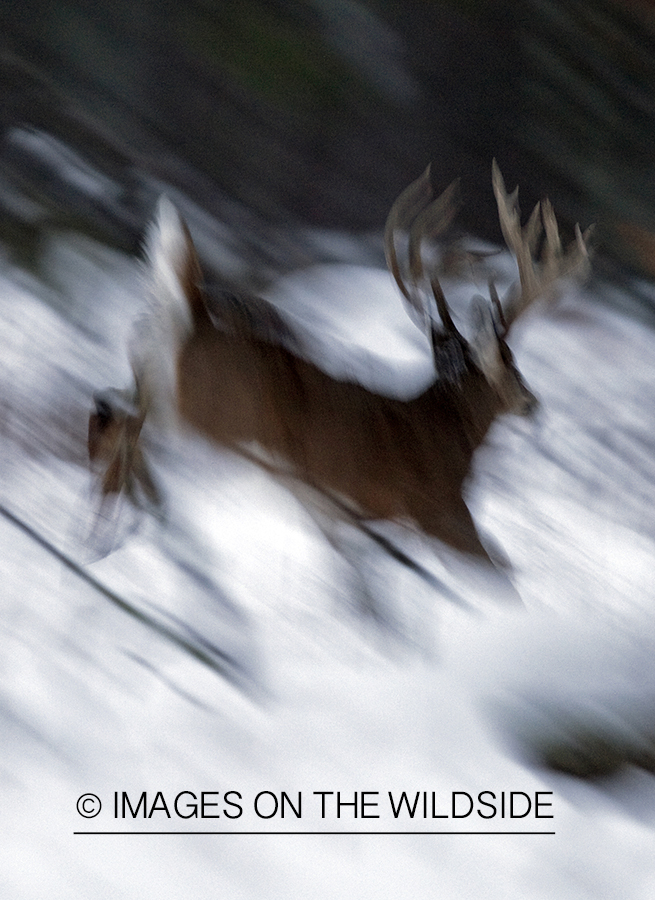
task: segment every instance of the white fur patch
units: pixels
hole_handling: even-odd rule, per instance
[[[192,316],[181,278],[187,268],[189,257],[192,252],[190,241],[179,212],[167,197],[163,196],[159,200],[155,218],[148,230],[146,241],[146,253],[151,301],[155,312],[160,315],[168,317],[172,328],[184,337],[189,334],[192,328]]]
[[[176,207],[163,195],[158,202],[156,215],[147,232],[145,255],[145,286],[149,310],[137,324],[131,346],[131,359],[144,401],[153,417],[162,425],[175,427],[177,423],[176,395],[177,391],[177,359],[180,348],[193,329],[192,315],[184,289],[183,276],[187,268],[192,248],[181,217]]]

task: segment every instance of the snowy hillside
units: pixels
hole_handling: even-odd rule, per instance
[[[166,504],[163,520],[122,508],[101,521],[85,456],[86,421],[94,389],[128,384],[127,335],[142,303],[137,262],[76,237],[60,235],[44,248],[42,281],[4,260],[0,285],[0,442],[2,461],[0,687],[2,810],[0,888],[12,900],[287,898],[544,898],[649,900],[655,893],[655,608],[655,333],[597,300],[609,287],[567,292],[555,310],[535,309],[511,338],[520,370],[542,403],[538,419],[500,421],[478,457],[469,499],[475,520],[510,560],[519,603],[456,557],[397,527],[380,529],[472,606],[463,610],[371,544],[367,573],[382,612],[379,622],[362,619],[351,602],[351,574],[295,499],[260,470],[187,437],[152,447]],[[271,292],[334,373],[345,373],[405,395],[429,378],[429,358],[384,272],[336,267],[301,272]],[[581,772],[595,763],[629,762],[610,780],[579,780],[542,765],[546,761]],[[78,814],[75,803],[85,793],[99,796],[103,810],[93,819]],[[456,310],[464,307],[472,288],[449,284]],[[192,816],[194,795],[199,808],[205,791],[205,818]],[[508,275],[509,257],[494,263]]]

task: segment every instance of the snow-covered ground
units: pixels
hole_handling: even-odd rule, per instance
[[[0,291],[1,537],[0,691],[2,803],[0,889],[11,900],[238,898],[573,898],[650,900],[655,894],[655,779],[642,766],[626,765],[610,780],[581,781],[541,765],[545,757],[581,767],[594,755],[616,754],[652,767],[655,750],[655,609],[655,333],[586,293],[569,290],[555,310],[534,309],[512,338],[520,369],[542,403],[537,421],[503,420],[477,458],[469,502],[479,526],[510,558],[521,604],[496,597],[494,585],[415,535],[387,526],[384,532],[473,605],[474,612],[454,604],[371,545],[367,573],[382,612],[379,622],[362,619],[351,602],[350,574],[293,496],[245,461],[217,454],[197,439],[176,439],[154,452],[167,506],[162,520],[123,508],[101,521],[85,459],[86,420],[93,390],[128,384],[127,335],[142,303],[137,263],[77,237],[59,235],[44,248],[42,281],[4,261]],[[427,356],[385,273],[333,266],[300,273],[270,293],[307,336],[320,327],[316,345],[327,367],[406,394],[428,376]],[[85,793],[102,799],[100,815],[84,819],[75,806]],[[205,818],[191,817],[193,796],[205,795]],[[449,284],[456,309],[472,290]],[[133,808],[147,792],[136,818],[123,808],[123,791]],[[415,810],[397,806],[403,790]],[[53,546],[81,568],[66,565]],[[517,817],[508,816],[511,791]]]

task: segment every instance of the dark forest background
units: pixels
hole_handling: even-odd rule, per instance
[[[0,6],[0,238],[24,262],[36,257],[43,228],[72,227],[135,253],[159,190],[170,184],[241,236],[241,249],[256,267],[264,261],[286,269],[308,260],[288,243],[289,227],[307,225],[379,233],[392,198],[432,160],[436,187],[462,176],[462,225],[480,236],[500,241],[490,184],[490,160],[496,156],[510,186],[520,182],[523,208],[548,193],[569,233],[575,221],[596,222],[600,265],[617,275],[624,268],[655,274],[655,95],[655,6],[646,0],[274,0],[116,0],[102,5],[93,0],[3,0]]]

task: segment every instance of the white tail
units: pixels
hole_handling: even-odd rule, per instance
[[[489,302],[477,305],[475,335],[469,343],[454,324],[435,271],[425,271],[422,243],[443,233],[455,213],[454,185],[434,200],[429,169],[400,195],[389,215],[384,237],[388,264],[411,314],[431,340],[435,372],[433,385],[412,400],[400,400],[377,394],[357,383],[333,378],[289,347],[278,315],[261,301],[219,309],[217,326],[200,287],[199,267],[189,232],[171,203],[162,200],[148,239],[147,255],[153,310],[145,343],[134,362],[136,390],[130,394],[99,395],[89,426],[89,454],[101,466],[103,495],[125,492],[135,499],[139,488],[152,500],[157,494],[140,447],[141,426],[147,417],[187,424],[220,446],[249,455],[275,474],[300,481],[333,501],[336,515],[347,515],[352,521],[381,520],[408,522],[460,551],[488,559],[462,495],[474,453],[499,414],[527,414],[536,403],[514,364],[506,339],[513,321],[560,277],[587,264],[587,239],[578,229],[573,247],[563,254],[551,205],[537,206],[524,230],[520,225],[516,193],[508,195],[495,162],[492,177],[503,233],[518,262],[520,281],[501,303],[492,285]],[[534,258],[543,222],[545,233],[540,261]],[[401,240],[406,243],[402,266],[398,254]]]

